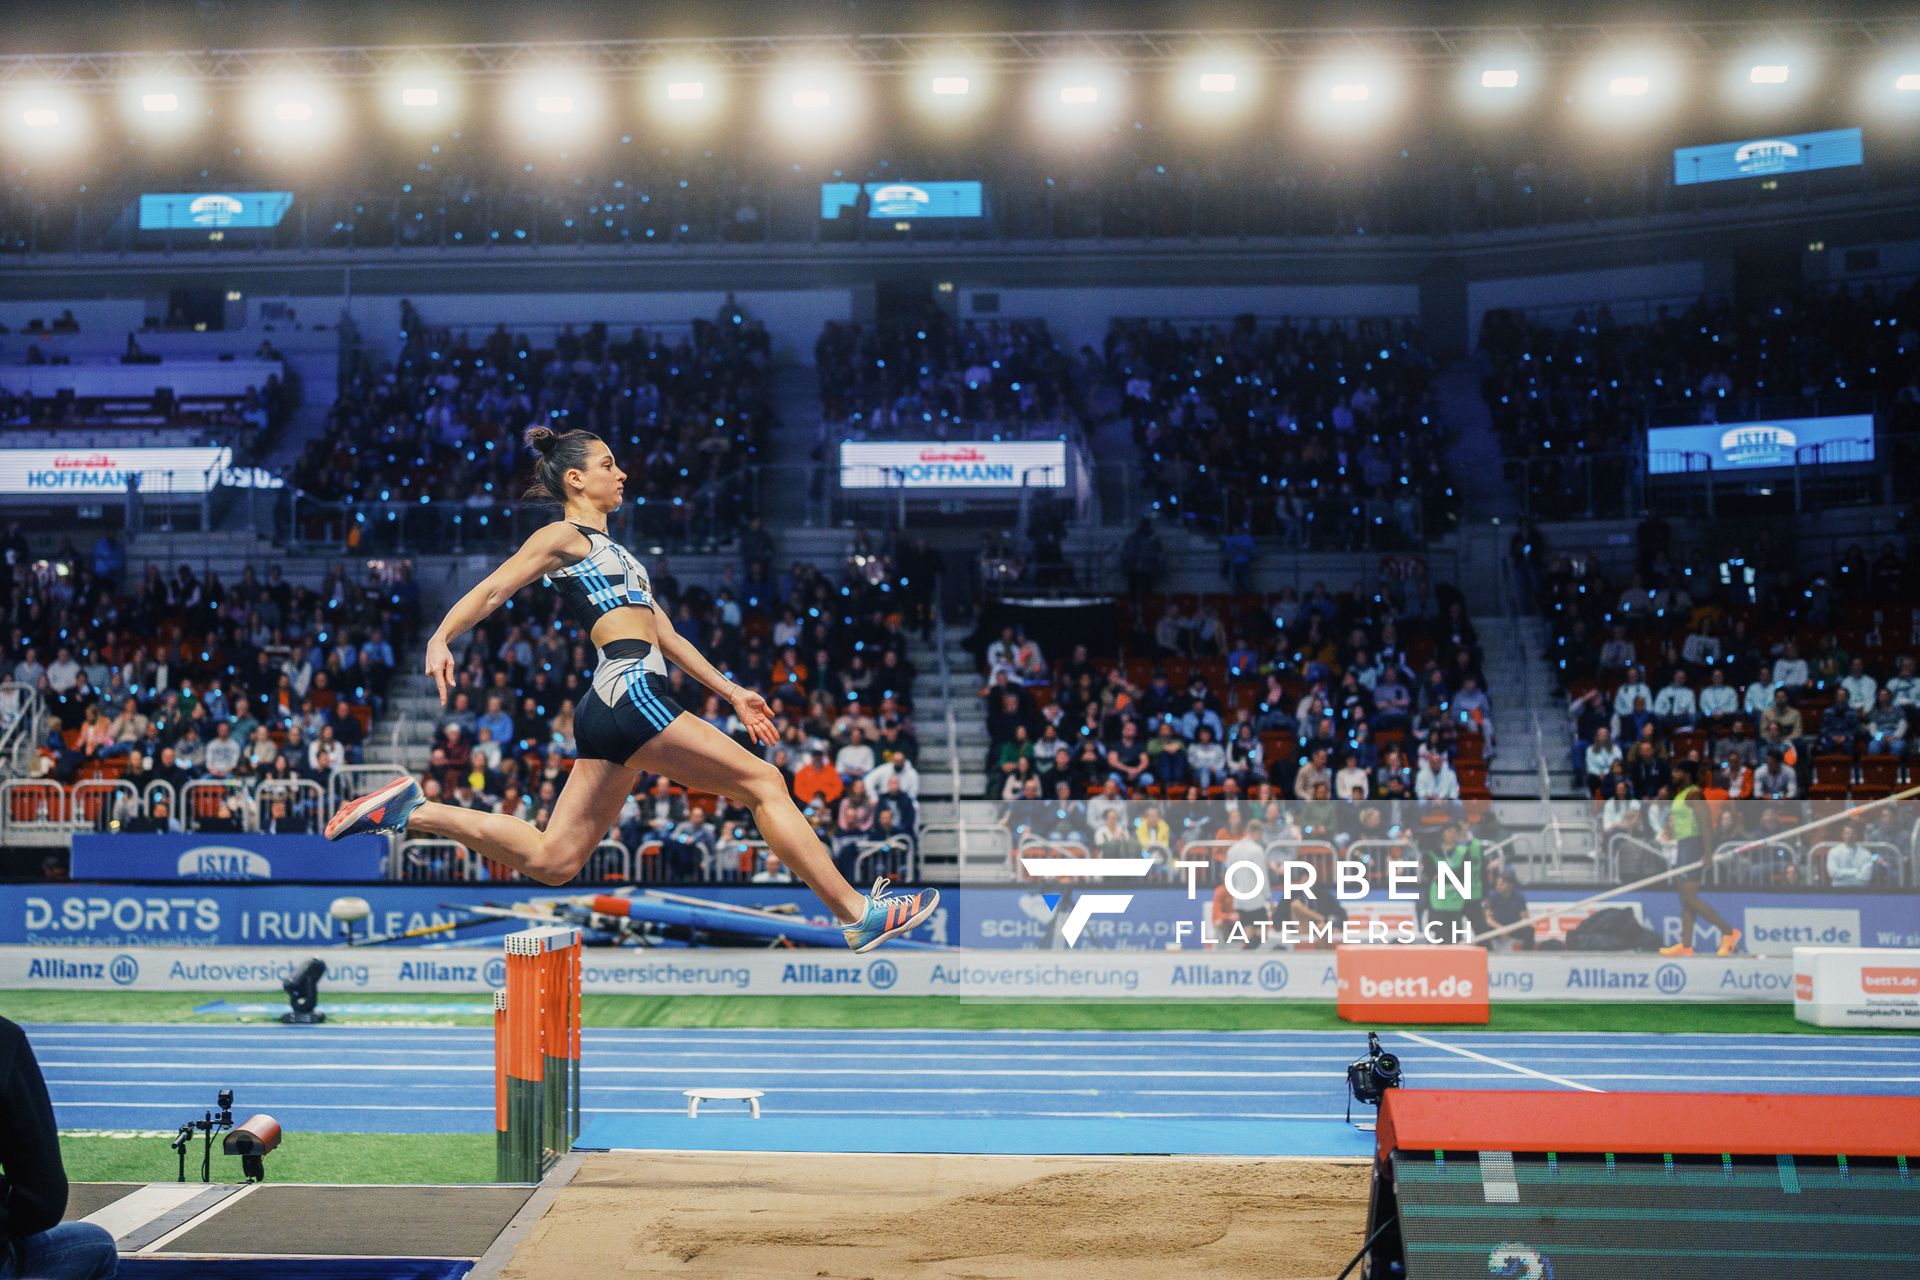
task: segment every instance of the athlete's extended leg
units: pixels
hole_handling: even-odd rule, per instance
[[[639,748],[627,763],[631,769],[657,773],[694,790],[711,792],[748,807],[763,838],[785,865],[821,898],[843,924],[858,921],[866,911],[868,899],[846,881],[794,802],[779,769],[696,716],[684,713]]]
[[[571,880],[612,827],[636,779],[633,771],[621,765],[598,759],[576,760],[544,832],[522,819],[430,802],[421,803],[406,820],[408,834],[446,837],[547,885],[561,885]]]

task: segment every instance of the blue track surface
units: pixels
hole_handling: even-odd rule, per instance
[[[590,1029],[583,1035],[584,1116],[605,1123],[584,1135],[606,1146],[683,1146],[758,1143],[757,1149],[860,1149],[858,1133],[881,1132],[900,1151],[917,1125],[935,1150],[963,1139],[975,1150],[1020,1150],[1020,1130],[1079,1133],[1090,1149],[1165,1149],[1164,1133],[1183,1130],[1190,1150],[1222,1149],[1252,1133],[1267,1155],[1348,1154],[1337,1138],[1345,1097],[1344,1068],[1364,1047],[1363,1032],[1125,1032],[933,1030]],[[171,1130],[231,1086],[238,1113],[269,1112],[291,1132],[489,1133],[492,1127],[492,1032],[486,1028],[60,1025],[29,1027],[63,1129]],[[1409,1087],[1720,1091],[1879,1095],[1920,1094],[1920,1037],[1391,1031],[1382,1038],[1404,1060]],[[685,1132],[683,1089],[695,1085],[763,1088],[767,1119],[757,1131],[704,1107],[697,1138],[639,1139]]]

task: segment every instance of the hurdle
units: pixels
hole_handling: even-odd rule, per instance
[[[580,1128],[580,1043],[581,935],[578,929],[556,927],[517,932],[506,937],[506,988],[494,991],[496,1152],[498,1181],[538,1182],[553,1163],[570,1151]]]

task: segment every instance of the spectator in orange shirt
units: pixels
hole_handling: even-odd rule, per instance
[[[809,800],[817,793],[823,795],[829,805],[835,804],[842,795],[844,785],[838,773],[828,761],[824,748],[816,747],[809,752],[808,761],[796,774],[793,780],[793,794],[804,800]]]

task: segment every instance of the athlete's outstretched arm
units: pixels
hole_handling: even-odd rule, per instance
[[[531,582],[580,558],[572,551],[585,539],[573,526],[558,521],[534,532],[519,550],[456,602],[449,610],[427,643],[425,673],[435,678],[443,706],[447,703],[450,688],[455,681],[455,670],[449,644],[475,626]]]
[[[773,724],[771,709],[761,695],[736,684],[715,668],[693,644],[677,633],[664,608],[655,607],[656,634],[663,656],[690,674],[703,685],[728,700],[753,740],[769,746],[778,744],[779,735]]]

